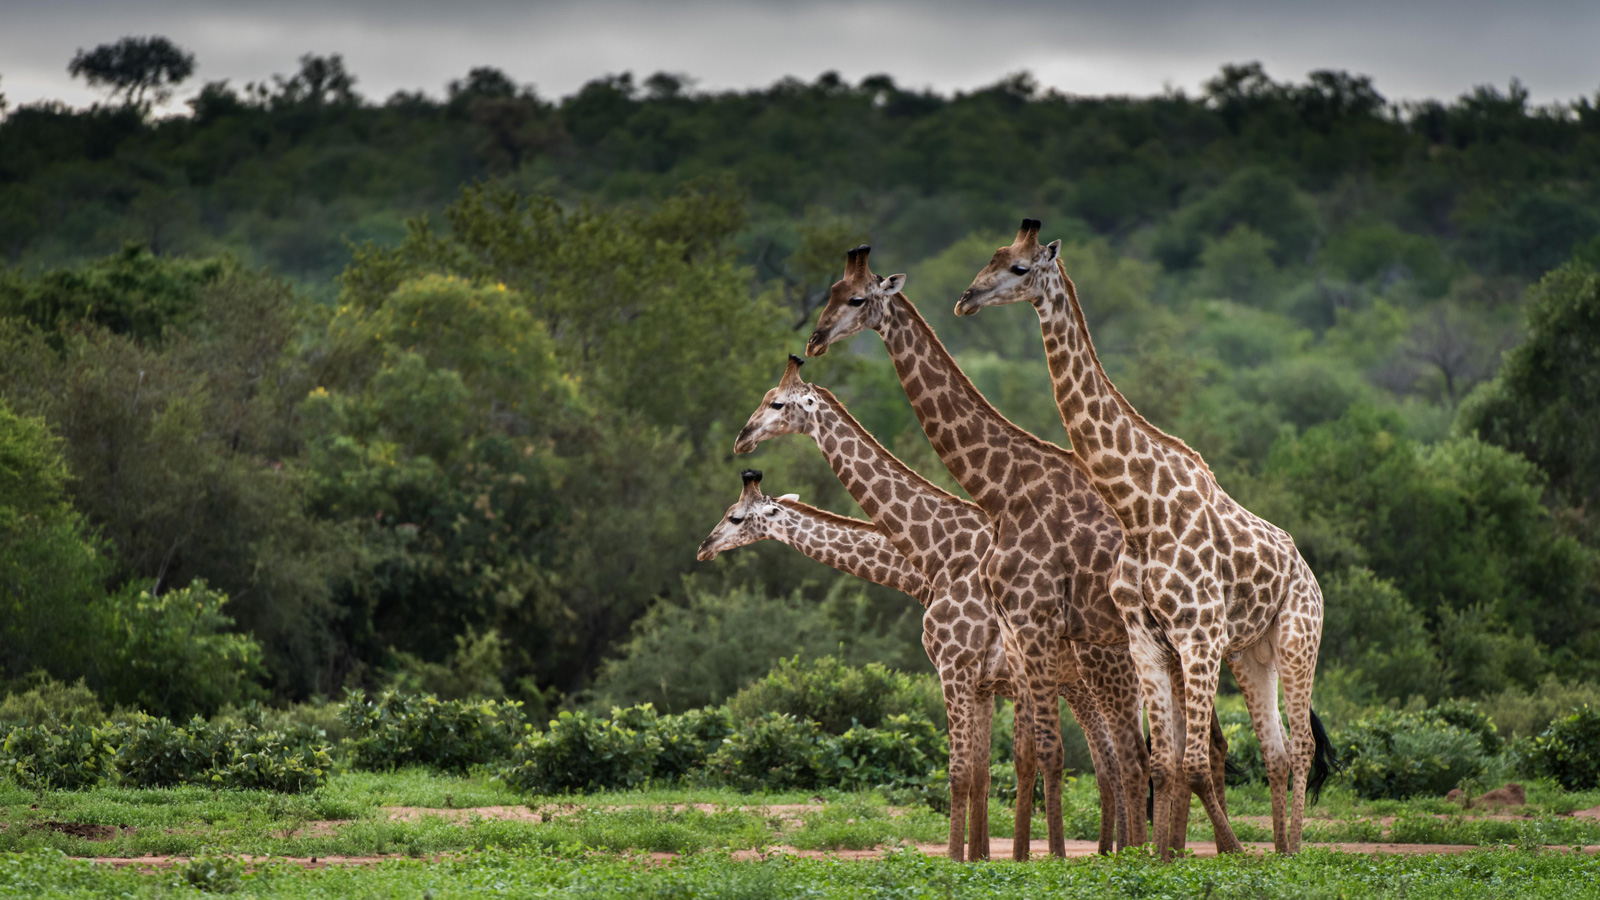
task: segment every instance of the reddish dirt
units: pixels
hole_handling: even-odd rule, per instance
[[[1571,813],[1572,817],[1600,820],[1600,806],[1596,806],[1591,808]]]
[[[611,811],[637,808],[681,813],[691,809],[708,814],[727,811],[755,813],[782,819],[785,823],[799,824],[805,815],[820,812],[825,808],[823,804],[788,804],[721,806],[706,803],[679,803],[645,806],[589,806],[574,804],[552,804],[531,808],[527,806],[494,806],[463,808],[383,807],[390,821],[412,822],[431,816],[454,822],[465,822],[473,819],[545,822],[576,814],[586,809]],[[887,807],[890,817],[903,816],[907,810],[902,807]]]
[[[49,830],[70,835],[91,841],[104,841],[111,840],[123,833],[134,833],[136,829],[129,827],[53,821],[33,823],[32,827],[41,830]]]
[[[1305,846],[1352,854],[1381,855],[1461,854],[1483,848],[1471,845],[1372,843],[1309,844]],[[735,851],[732,855],[735,860],[753,861],[782,856],[805,858],[851,860],[876,859],[902,845],[875,849],[818,851],[781,846]],[[242,863],[252,865],[269,861],[314,869],[336,866],[373,865],[392,860],[414,858],[402,856],[381,856],[269,857],[237,856]],[[153,870],[167,868],[181,862],[183,858],[167,856],[130,857],[94,857],[91,861],[121,868],[133,867]],[[1067,841],[1066,853],[1067,858],[1084,858],[1097,855],[1097,843],[1090,841]],[[991,860],[1011,859],[1012,839],[994,838],[991,842]],[[1217,856],[1214,842],[1190,842],[1188,849],[1197,858]],[[938,857],[945,855],[944,844],[916,844],[913,848],[929,856]],[[1047,855],[1047,841],[1037,840],[1030,843],[1030,858],[1039,859]],[[669,862],[679,857],[675,853],[649,853],[637,855],[656,862]],[[1272,851],[1271,843],[1246,843],[1247,851],[1261,856]],[[1600,846],[1587,846],[1582,850],[1589,855],[1600,855]],[[1570,852],[1570,847],[1550,846],[1547,850],[1553,852]],[[447,857],[437,856],[425,859],[437,863]]]

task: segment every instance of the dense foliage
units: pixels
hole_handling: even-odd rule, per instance
[[[181,721],[260,698],[292,702],[352,688],[435,693],[444,703],[511,696],[538,722],[560,707],[651,704],[669,714],[720,704],[782,659],[823,657],[923,671],[917,607],[887,589],[859,586],[779,546],[752,547],[697,566],[692,549],[734,494],[729,440],[801,340],[845,247],[870,238],[880,269],[910,273],[908,290],[977,385],[1021,426],[1062,439],[1033,316],[1012,308],[957,322],[948,308],[1020,214],[1043,217],[1080,289],[1097,345],[1115,382],[1147,417],[1200,449],[1233,495],[1294,534],[1328,596],[1319,703],[1355,721],[1367,705],[1550,695],[1507,733],[1537,733],[1600,677],[1599,530],[1593,520],[1595,262],[1600,262],[1600,116],[1590,100],[1535,108],[1521,87],[1473,89],[1455,100],[1392,104],[1364,77],[1331,70],[1280,83],[1255,65],[1227,66],[1197,95],[1102,99],[1043,92],[1024,74],[955,97],[906,90],[884,75],[850,84],[832,74],[743,92],[696,93],[674,76],[604,76],[559,101],[475,68],[438,99],[415,93],[369,102],[339,56],[311,56],[267,85],[204,84],[188,101],[193,115],[153,120],[145,101],[188,75],[183,50],[146,41],[86,54],[82,71],[117,93],[111,104],[80,111],[45,102],[8,111],[0,131],[0,350],[0,675],[19,696],[45,676],[83,682],[105,700]],[[814,364],[865,425],[921,472],[948,483],[869,337]],[[769,483],[844,512],[851,504],[812,448],[793,438],[760,451]],[[848,730],[821,698],[770,707]],[[939,720],[936,701],[871,711]]]

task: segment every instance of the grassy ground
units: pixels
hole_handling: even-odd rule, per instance
[[[113,870],[56,854],[0,855],[0,896],[40,898],[107,896],[153,898],[232,892],[264,898],[454,898],[559,896],[563,897],[828,898],[899,898],[903,897],[1034,898],[1039,896],[1361,898],[1574,898],[1600,881],[1600,867],[1593,858],[1570,853],[1482,850],[1458,856],[1359,856],[1312,849],[1290,858],[1238,857],[1183,861],[1167,867],[1136,857],[1019,863],[956,864],[907,851],[869,862],[780,857],[740,862],[720,853],[699,854],[666,864],[618,855],[553,856],[491,851],[433,862],[398,860],[374,866],[305,870],[280,863],[245,867],[223,860],[200,859],[179,868],[153,873]]]
[[[487,891],[503,895],[860,896],[1018,896],[1044,890],[1090,890],[1120,896],[1537,896],[1565,878],[1600,883],[1600,868],[1590,856],[1513,849],[1549,845],[1600,844],[1600,822],[1562,814],[1600,805],[1600,792],[1570,794],[1530,784],[1528,807],[1488,817],[1437,801],[1362,802],[1340,789],[1331,790],[1307,822],[1309,841],[1451,843],[1498,848],[1454,858],[1378,859],[1313,851],[1294,859],[1192,860],[1164,869],[1139,859],[956,866],[910,854],[872,861],[800,860],[734,861],[727,852],[753,849],[852,850],[944,841],[948,819],[922,807],[890,807],[880,795],[843,793],[746,795],[720,790],[671,789],[570,797],[519,797],[491,778],[404,772],[340,774],[316,795],[298,797],[191,787],[159,790],[104,788],[82,792],[39,792],[0,784],[0,896],[182,896],[196,884],[260,896],[454,896]],[[1263,788],[1229,790],[1229,806],[1241,839],[1270,841],[1270,799]],[[1071,780],[1066,797],[1069,837],[1092,839],[1099,829],[1095,790],[1090,780]],[[238,857],[401,857],[374,867],[304,871],[284,863],[234,861]],[[151,855],[184,857],[175,867],[154,872],[112,871],[71,857],[133,857]],[[1010,809],[996,803],[990,810],[993,836],[1010,836]],[[1191,818],[1190,840],[1209,840],[1209,826],[1197,808]],[[671,864],[639,860],[642,851],[684,854]]]

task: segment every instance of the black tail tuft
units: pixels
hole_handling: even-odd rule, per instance
[[[1339,762],[1337,752],[1320,719],[1313,710],[1310,714],[1311,731],[1314,742],[1314,753],[1307,783],[1307,793],[1312,806],[1318,801],[1322,789],[1332,774],[1342,768]]]
[[[1225,757],[1224,766],[1225,780],[1236,780],[1240,778],[1245,774],[1244,769],[1234,762],[1231,757]]]

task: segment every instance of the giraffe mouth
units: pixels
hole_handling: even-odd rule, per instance
[[[697,560],[701,562],[706,562],[714,559],[718,556],[718,551],[704,543],[698,548]]]
[[[828,348],[828,334],[820,329],[811,334],[806,346],[805,352],[808,357],[819,357],[825,354]]]
[[[957,317],[975,315],[983,306],[977,302],[970,289],[956,302],[954,309],[954,313]]]

